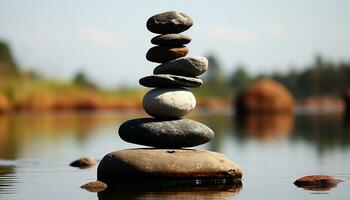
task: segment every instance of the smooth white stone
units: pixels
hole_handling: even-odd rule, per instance
[[[145,112],[151,116],[161,118],[161,117],[166,118],[177,118],[182,117],[188,114],[194,109],[196,104],[196,100],[193,94],[188,90],[184,88],[157,88],[150,91],[144,96],[143,101],[143,105]]]

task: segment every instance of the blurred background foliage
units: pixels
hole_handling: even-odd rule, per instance
[[[50,79],[33,70],[23,70],[17,63],[12,54],[9,46],[4,41],[0,41],[0,110],[21,110],[30,109],[34,110],[57,109],[66,109],[123,108],[140,108],[141,100],[146,89],[138,87],[121,87],[113,89],[105,89],[98,86],[85,75],[84,71],[78,71],[71,81],[66,82],[57,80]],[[202,77],[205,83],[202,87],[193,90],[198,99],[198,105],[211,105],[206,103],[213,100],[219,104],[225,105],[231,102],[238,93],[251,82],[262,77],[266,77],[271,78],[280,82],[288,88],[297,100],[302,100],[312,97],[320,97],[325,96],[329,97],[340,98],[343,93],[350,85],[350,62],[346,61],[333,61],[325,59],[322,55],[316,55],[313,62],[304,67],[296,66],[289,66],[290,71],[284,73],[256,74],[252,74],[245,70],[248,67],[242,64],[234,66],[232,72],[228,73],[224,71],[221,63],[215,53],[211,53],[206,56],[208,60],[209,64],[208,72]],[[281,69],[285,67],[281,65]]]

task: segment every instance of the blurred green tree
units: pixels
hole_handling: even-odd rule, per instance
[[[244,69],[247,68],[243,65],[238,65],[235,67],[236,69],[232,74],[230,78],[230,82],[231,86],[234,90],[235,94],[236,93],[243,88],[247,86],[247,85],[252,79],[248,72]]]
[[[3,41],[0,41],[0,76],[13,76],[18,74],[18,68],[15,61],[13,57],[10,49],[7,43]]]
[[[79,71],[74,77],[73,79],[73,83],[78,86],[83,88],[96,89],[97,89],[97,86],[89,79],[87,77],[83,71]]]

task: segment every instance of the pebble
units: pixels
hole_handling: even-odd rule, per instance
[[[190,57],[183,57],[167,62],[156,67],[153,72],[155,74],[170,74],[184,76],[188,76],[193,77],[198,76],[204,73],[205,73],[208,68],[208,61],[205,57],[197,56],[192,56]]]
[[[320,191],[329,190],[332,188],[336,187],[338,183],[342,182],[344,181],[335,178],[331,176],[323,175],[312,175],[308,176],[305,176],[296,180],[294,183],[296,186],[301,187],[305,189],[310,190]]]
[[[196,100],[193,94],[188,90],[184,88],[155,88],[144,95],[143,100],[143,107],[147,114],[154,117],[163,118],[179,118],[184,116],[191,112],[195,108]]]
[[[97,170],[97,179],[108,184],[117,182],[126,181],[150,180],[154,181],[159,180],[197,180],[204,179],[209,180],[220,179],[233,180],[242,178],[242,172],[241,167],[222,154],[210,151],[205,151],[186,149],[187,150],[173,149],[129,149],[112,152],[106,155],[101,161]]]
[[[146,55],[146,59],[149,61],[159,63],[163,63],[182,57],[186,56],[188,54],[189,50],[186,46],[181,46],[177,47],[171,46],[155,46],[148,50],[148,51]]]
[[[193,22],[191,18],[185,14],[181,12],[175,11],[167,11],[169,12],[165,12],[157,14],[149,18],[146,25],[148,30],[154,33],[162,34],[175,33],[180,33],[190,28],[193,24]]]
[[[95,165],[96,165],[96,163],[95,159],[88,157],[81,157],[80,159],[76,160],[71,163],[70,162],[70,166],[74,167],[85,168],[91,167]]]
[[[189,119],[169,119],[147,118],[140,118],[127,121],[122,124],[119,129],[119,134],[120,138],[127,142],[142,145],[155,147],[160,148],[174,148],[191,147],[203,144],[208,142],[214,138],[214,132],[210,128],[203,124]]]
[[[167,34],[163,35],[159,35],[151,39],[151,43],[156,45],[165,46],[179,46],[187,44],[191,42],[191,37],[186,35],[180,34]]]
[[[197,78],[181,76],[172,75],[168,74],[159,74],[157,75],[153,75],[144,77],[139,80],[140,84],[146,87],[191,87],[193,88],[201,86],[203,83],[202,79]]]
[[[84,189],[85,189],[91,192],[99,192],[103,191],[107,189],[107,184],[104,183],[100,181],[92,181],[94,182],[90,182],[85,184],[80,187]]]

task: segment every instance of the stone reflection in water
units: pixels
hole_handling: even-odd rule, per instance
[[[289,113],[278,113],[274,114],[249,114],[241,116],[236,117],[237,126],[238,131],[237,131],[239,138],[245,139],[246,138],[253,138],[263,142],[268,142],[281,140],[289,137],[293,130],[294,124],[294,118],[293,114]]]
[[[0,115],[0,159],[13,159],[15,158],[16,150],[16,138],[13,133],[14,130],[15,132],[15,128],[12,126],[11,121],[9,117],[3,116]]]
[[[348,115],[345,115],[344,120],[344,124],[346,131],[347,135],[350,136],[350,114],[346,114]]]
[[[93,114],[61,113],[59,114],[29,114],[7,115],[0,116],[0,159],[11,160],[18,158],[19,154],[29,146],[34,145],[33,142],[36,140],[55,143],[60,138],[68,137],[72,138],[79,143],[83,143],[90,134],[96,133],[96,129],[99,127],[104,127],[107,125],[114,124],[117,116]]]
[[[301,115],[296,118],[296,124],[293,136],[290,138],[294,141],[302,140],[303,141],[312,144],[317,150],[320,155],[324,154],[325,152],[330,151],[336,149],[345,149],[350,147],[350,138],[349,129],[347,128],[346,121],[343,120],[343,116],[339,113],[340,114],[322,115]]]
[[[0,163],[0,194],[5,193],[14,193],[13,188],[14,183],[15,185],[16,179],[14,176],[15,171],[13,166],[2,166],[1,167],[2,163]],[[1,194],[0,196],[1,198]]]
[[[208,116],[195,116],[191,118],[196,119],[200,121],[204,124],[210,127],[214,132],[215,136],[213,140],[209,143],[209,149],[212,151],[220,151],[221,145],[222,147],[222,142],[224,142],[224,138],[225,138],[227,134],[232,132],[232,128],[231,117],[230,117],[226,115],[212,115]]]
[[[242,189],[242,184],[239,180],[239,182],[233,184],[227,185],[221,185],[199,186],[180,186],[170,185],[164,186],[144,183],[138,184],[122,184],[110,187],[105,191],[98,193],[99,200],[125,199],[126,200],[138,200],[145,199],[149,200],[158,199],[165,199],[169,200],[176,199],[226,199],[228,200],[239,193]]]

